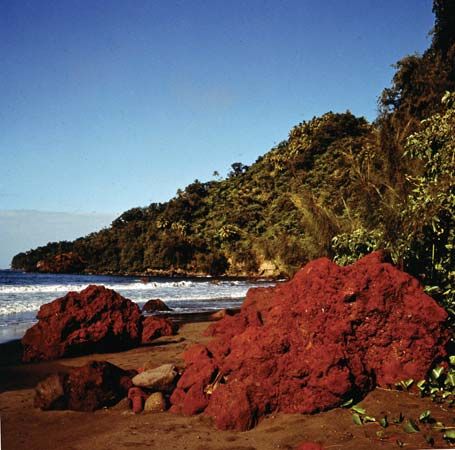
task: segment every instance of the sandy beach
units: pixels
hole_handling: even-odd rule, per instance
[[[2,422],[2,450],[44,450],[52,447],[73,450],[128,449],[247,450],[292,449],[302,441],[320,442],[326,449],[370,449],[374,448],[395,449],[402,443],[409,450],[429,447],[424,438],[425,431],[422,425],[420,433],[409,434],[402,430],[402,425],[392,425],[384,430],[376,423],[359,426],[353,423],[351,410],[339,409],[312,415],[286,414],[278,413],[267,417],[255,428],[246,432],[220,431],[215,428],[209,419],[201,415],[186,417],[165,412],[156,414],[146,413],[135,415],[123,404],[91,413],[68,411],[52,411],[44,412],[33,407],[34,385],[49,374],[85,364],[88,360],[106,360],[125,369],[141,367],[146,360],[158,365],[169,362],[182,364],[181,353],[191,344],[209,339],[202,335],[207,326],[207,321],[182,324],[178,335],[158,339],[154,344],[119,353],[98,354],[33,364],[20,364],[19,359],[21,348],[18,341],[0,345],[0,411]],[[367,396],[361,403],[369,415],[380,418],[387,414],[390,422],[401,413],[406,417],[416,418],[422,411],[429,409],[436,420],[453,425],[453,413],[430,401],[408,393],[377,389]],[[432,431],[436,448],[447,448],[448,444],[442,438],[442,432]],[[382,431],[382,437],[376,434]]]

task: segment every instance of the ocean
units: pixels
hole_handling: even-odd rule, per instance
[[[26,330],[36,321],[36,314],[40,306],[66,294],[70,291],[79,291],[91,284],[103,285],[118,292],[141,306],[149,299],[158,298],[162,300],[177,313],[205,312],[215,310],[240,306],[249,288],[260,286],[269,286],[274,284],[268,281],[226,280],[216,280],[209,278],[186,279],[153,277],[149,277],[146,283],[139,277],[106,276],[94,275],[38,274],[4,270],[0,270],[0,342],[21,338]]]

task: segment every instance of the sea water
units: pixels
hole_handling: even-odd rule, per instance
[[[162,300],[177,313],[203,312],[240,306],[249,288],[260,286],[268,286],[273,283],[265,281],[229,280],[217,280],[209,278],[185,279],[153,277],[149,277],[145,280],[139,277],[104,276],[94,275],[36,274],[5,270],[0,270],[0,342],[21,337],[27,328],[31,326],[36,320],[36,314],[40,306],[66,294],[70,291],[79,291],[91,284],[103,285],[118,292],[141,306],[149,299],[158,298]]]

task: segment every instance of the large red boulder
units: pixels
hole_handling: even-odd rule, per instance
[[[97,352],[118,351],[139,345],[141,341],[142,323],[142,317],[139,307],[133,302],[123,297],[114,291],[101,286],[92,285],[79,292],[70,292],[62,297],[40,307],[37,317],[40,321],[28,330],[22,340],[24,350],[23,361],[51,360],[60,357]]]
[[[296,413],[311,413],[338,406],[349,398],[360,398],[376,385],[388,385],[407,378],[421,379],[435,362],[443,356],[451,334],[443,326],[448,315],[434,300],[424,293],[418,281],[390,264],[383,262],[382,253],[376,251],[350,266],[341,267],[324,258],[313,261],[300,270],[291,281],[272,288],[250,289],[239,314],[232,317],[228,316],[210,327],[209,332],[215,337],[209,344],[192,347],[184,355],[186,369],[171,398],[172,411],[191,415],[200,412],[212,417],[219,428],[243,430],[252,427],[261,416],[273,411]]]

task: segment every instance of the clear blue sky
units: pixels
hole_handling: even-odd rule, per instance
[[[105,218],[135,206],[144,206],[153,201],[165,201],[194,179],[209,180],[215,169],[225,175],[231,163],[238,161],[249,164],[275,144],[286,138],[291,127],[301,121],[326,112],[350,110],[371,120],[376,116],[376,100],[382,89],[390,84],[394,63],[406,54],[423,51],[430,44],[428,34],[433,24],[430,0],[298,0],[162,1],[126,0],[0,0],[0,211],[27,210],[84,214],[102,214]],[[62,238],[49,224],[50,237]]]

